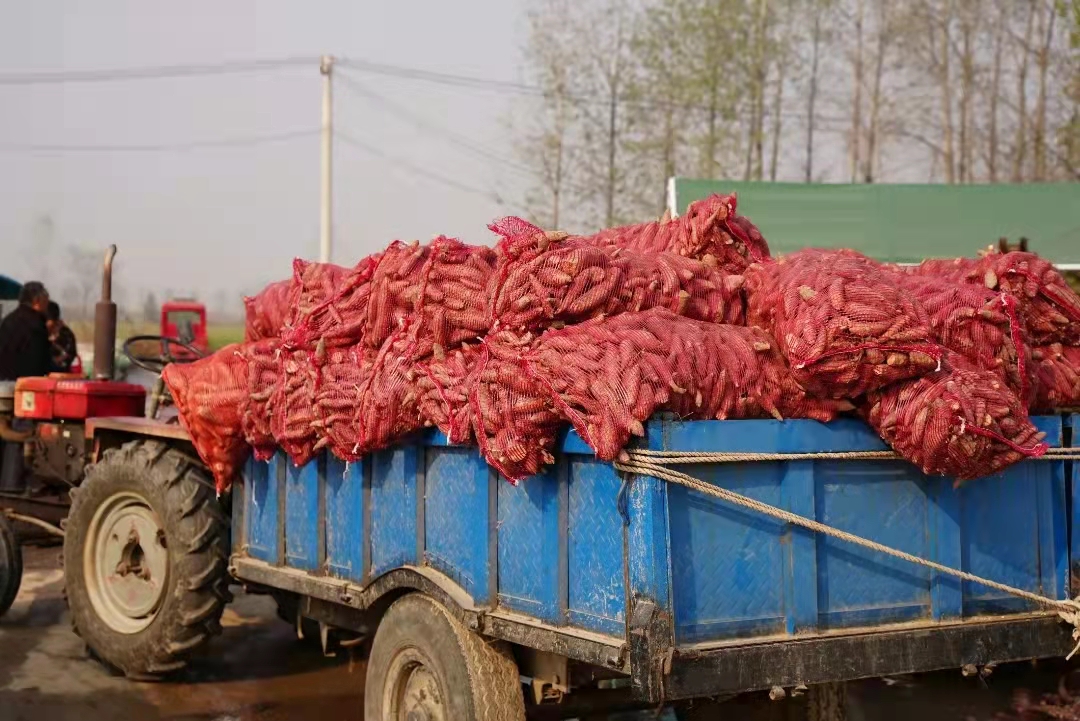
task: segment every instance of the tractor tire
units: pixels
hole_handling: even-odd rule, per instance
[[[439,603],[421,593],[413,593],[393,602],[377,628],[368,661],[364,698],[365,720],[370,721],[390,721],[414,717],[445,721],[523,721],[525,717],[524,699],[517,665],[505,644],[489,641],[468,630]]]
[[[5,516],[0,515],[0,616],[4,615],[10,608],[16,597],[21,584],[23,569],[23,563],[21,547],[11,524]]]
[[[136,441],[106,452],[102,460],[91,468],[75,494],[67,521],[63,554],[66,594],[74,628],[97,658],[133,679],[152,680],[184,668],[193,654],[219,632],[222,612],[231,598],[227,568],[229,525],[218,504],[212,479],[198,462],[159,440]]]

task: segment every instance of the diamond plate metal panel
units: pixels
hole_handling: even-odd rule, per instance
[[[453,579],[474,599],[482,600],[487,597],[489,585],[488,540],[489,468],[473,448],[431,448],[426,454],[425,543],[425,557],[428,563]]]
[[[617,508],[617,498],[621,482],[611,465],[594,459],[575,457],[570,461],[568,508],[568,609],[571,624],[609,634],[624,634],[626,600],[623,568],[623,522]]]
[[[785,569],[782,540],[785,532],[784,525],[759,514],[678,486],[669,488],[673,598],[677,640],[682,642],[778,632],[782,627],[784,614],[783,577]],[[725,464],[692,467],[691,474],[698,478],[772,505],[781,505],[781,464]]]
[[[500,481],[498,488],[498,576],[500,604],[521,612],[533,614],[551,623],[558,623],[558,508],[556,471],[553,467],[545,474],[531,478],[516,486]]]

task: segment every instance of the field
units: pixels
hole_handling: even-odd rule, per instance
[[[217,324],[210,322],[208,330],[208,341],[211,349],[215,350],[231,343],[243,341],[244,328],[242,323],[231,322]],[[118,348],[125,339],[137,335],[156,335],[160,333],[160,327],[153,323],[120,320],[117,327],[117,336]],[[74,332],[79,343],[92,345],[93,335],[93,321],[74,320],[67,323]]]

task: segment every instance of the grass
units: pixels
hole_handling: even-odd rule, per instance
[[[243,341],[244,331],[244,324],[237,323],[215,324],[210,322],[208,330],[208,343],[211,350],[216,350],[226,345]],[[117,326],[117,338],[118,346],[123,343],[126,338],[137,335],[156,335],[160,333],[160,328],[157,324],[140,321],[131,321],[119,320]],[[93,322],[88,320],[74,320],[67,323],[80,343],[92,344],[93,338]]]

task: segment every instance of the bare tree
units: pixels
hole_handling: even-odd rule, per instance
[[[1021,57],[1021,61],[1017,76],[1017,124],[1013,155],[1012,179],[1013,183],[1020,182],[1024,179],[1025,154],[1027,142],[1026,134],[1028,121],[1027,110],[1027,80],[1031,43],[1037,0],[1027,0],[1027,17],[1024,35],[1017,49]]]
[[[73,306],[74,313],[68,312],[68,315],[84,319],[92,317],[92,309],[96,294],[100,286],[100,253],[94,249],[69,245],[66,251],[68,276],[65,283],[62,295],[69,306]]]

